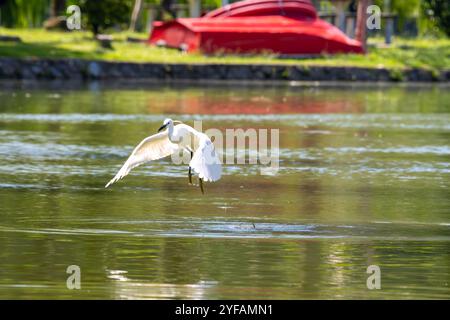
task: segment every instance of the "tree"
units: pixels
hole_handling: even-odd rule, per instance
[[[57,17],[60,15],[64,15],[65,13],[66,5],[66,1],[64,0],[52,0],[51,2],[50,13],[50,17]]]
[[[136,26],[140,11],[141,11],[142,4],[142,0],[135,0],[135,2],[131,18],[130,27],[130,31],[134,31],[136,30]]]
[[[450,36],[450,0],[423,0],[422,7],[424,14],[430,18],[440,30],[444,32],[448,36]]]
[[[360,41],[364,48],[365,50],[366,46],[366,29],[367,13],[367,9],[369,2],[369,0],[361,0],[358,2],[357,11],[357,17],[355,34],[355,38],[359,41]]]
[[[132,1],[128,0],[81,0],[80,5],[82,16],[87,18],[87,25],[92,30],[95,35],[105,31],[108,28],[118,25],[123,25],[128,24],[130,17]]]

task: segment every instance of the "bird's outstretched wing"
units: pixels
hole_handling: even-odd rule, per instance
[[[198,147],[194,153],[189,165],[197,173],[199,177],[205,181],[216,181],[221,178],[222,168],[221,163],[216,152],[213,143],[206,136],[199,139],[199,143]]]
[[[122,167],[118,172],[113,179],[106,184],[105,188],[116,182],[124,177],[134,168],[146,162],[159,159],[168,156],[172,154],[178,149],[178,145],[171,142],[168,137],[168,131],[166,130],[146,138],[142,141],[139,144],[133,151],[127,160]]]

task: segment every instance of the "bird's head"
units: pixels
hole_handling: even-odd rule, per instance
[[[158,133],[159,132],[163,130],[167,127],[174,124],[182,124],[182,122],[177,120],[173,120],[169,118],[168,118],[164,120],[163,125],[158,129]]]
[[[158,133],[159,132],[163,130],[170,125],[173,124],[173,120],[169,118],[168,118],[164,120],[163,125],[158,129]]]

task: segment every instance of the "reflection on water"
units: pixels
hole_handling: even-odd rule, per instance
[[[0,298],[188,298],[195,299],[240,298],[314,299],[321,298],[450,298],[449,280],[450,260],[449,179],[450,91],[444,86],[303,86],[247,86],[157,85],[145,83],[66,85],[9,82],[0,84]],[[111,189],[103,188],[139,140],[154,132],[167,115],[191,124],[195,120],[203,120],[203,128],[280,128],[280,169],[275,176],[260,176],[260,165],[225,165],[223,180],[207,185],[205,196],[187,184],[186,168],[164,159],[139,168]],[[82,274],[82,290],[66,290],[66,267],[79,264]],[[382,290],[366,289],[367,266],[379,264],[382,274]]]

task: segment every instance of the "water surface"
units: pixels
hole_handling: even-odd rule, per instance
[[[252,86],[237,84],[159,84],[140,82],[77,84],[9,82],[0,85],[0,298],[31,299],[159,298],[228,299],[327,299],[450,298],[450,218],[449,213],[450,139],[450,93],[448,86],[367,85],[363,86],[297,85]],[[153,134],[167,116],[192,124],[194,120],[202,120],[204,128],[280,129],[280,168],[275,176],[260,175],[261,165],[225,165],[223,178],[217,183],[206,185],[206,195],[188,184],[186,167],[173,164],[168,158],[138,168],[122,181],[105,190],[104,185],[114,175],[135,145],[144,137]],[[66,269],[70,264],[81,267],[81,290],[68,290]],[[381,269],[382,290],[367,290],[368,265],[378,265]]]

